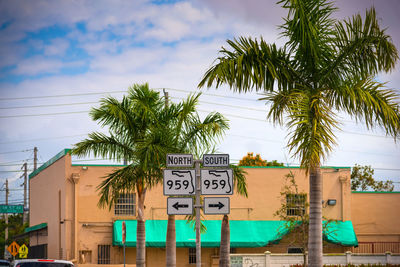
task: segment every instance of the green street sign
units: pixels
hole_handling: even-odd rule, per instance
[[[23,205],[0,205],[0,213],[23,213]]]

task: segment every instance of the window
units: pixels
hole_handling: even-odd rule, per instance
[[[130,215],[134,216],[136,212],[136,194],[134,193],[122,193],[124,194],[120,194],[119,198],[116,204],[115,205],[115,215]]]
[[[196,264],[196,248],[189,248],[189,264]]]
[[[98,245],[98,264],[110,264],[110,252],[111,246],[109,245]]]
[[[287,215],[290,216],[301,216],[305,214],[305,208],[306,198],[306,194],[287,194],[286,197],[286,203]]]
[[[234,248],[230,247],[230,254],[233,254],[237,253],[236,250],[236,248]]]

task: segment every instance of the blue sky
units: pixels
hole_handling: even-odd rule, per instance
[[[256,0],[243,1],[239,0],[171,1],[68,1],[64,0],[48,1],[14,1],[0,0],[0,172],[0,184],[8,177],[17,189],[21,183],[19,165],[32,157],[32,148],[38,146],[40,162],[44,162],[63,149],[79,141],[89,132],[102,129],[88,117],[87,111],[106,95],[120,96],[131,84],[147,82],[154,88],[167,88],[173,101],[178,101],[192,92],[198,91],[197,85],[205,71],[218,55],[218,50],[226,44],[226,39],[241,36],[263,37],[266,41],[282,45],[284,40],[278,38],[278,26],[286,12],[272,1]],[[248,152],[260,153],[263,158],[296,164],[285,148],[287,134],[283,128],[275,127],[265,120],[266,111],[265,103],[256,100],[261,96],[254,94],[235,94],[224,88],[216,90],[212,88],[203,91],[199,108],[202,112],[219,111],[230,119],[231,129],[219,147],[219,151],[231,154],[231,159],[239,159]],[[356,163],[376,168],[376,179],[390,178],[400,183],[400,171],[391,169],[400,169],[400,148],[392,139],[384,137],[379,129],[369,131],[343,117],[343,131],[337,133],[338,145],[324,165],[352,166]],[[349,0],[342,0],[335,3],[340,10],[334,15],[340,19],[358,12],[364,13],[366,8],[375,5],[382,25],[386,27],[395,44],[400,48],[400,34],[397,28],[400,23],[400,2],[396,0]],[[388,87],[398,90],[400,86],[399,66],[390,74],[382,74],[377,78],[388,83]],[[48,115],[62,112],[65,115]]]

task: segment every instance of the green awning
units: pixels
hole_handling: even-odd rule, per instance
[[[230,223],[230,229],[231,233],[230,240],[231,247],[263,247],[272,244],[278,243],[286,233],[283,229],[284,221],[236,221],[232,220]],[[329,233],[323,236],[326,241],[346,246],[358,246],[357,239],[351,221],[339,222],[331,223],[329,228]],[[167,224],[167,220],[146,220],[146,247],[165,247]],[[176,247],[195,247],[195,230],[184,220],[176,220]],[[208,220],[203,222],[207,228],[207,232],[201,235],[201,239],[202,247],[219,247],[221,234],[221,220]],[[136,229],[137,225],[136,220],[125,220],[126,224],[126,247],[136,247]],[[122,246],[122,220],[116,220],[113,226],[113,246]]]
[[[325,240],[331,243],[338,244],[344,246],[351,246],[358,247],[358,241],[351,221],[334,221],[329,223],[329,224],[326,228],[324,235],[324,240]]]
[[[39,230],[46,228],[47,228],[47,223],[43,223],[29,227],[24,230],[24,233],[27,233]]]

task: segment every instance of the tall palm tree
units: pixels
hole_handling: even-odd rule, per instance
[[[189,153],[199,155],[204,151],[209,150],[224,133],[228,126],[227,120],[219,113],[213,112],[207,115],[204,120],[201,120],[196,110],[197,105],[201,94],[190,95],[186,100],[176,104],[172,103],[165,107],[168,112],[168,120],[165,120],[163,127],[159,127],[163,134],[168,136],[169,143],[167,145],[167,153]],[[168,219],[166,243],[166,267],[176,267],[176,246],[175,223],[175,215],[169,215]]]
[[[380,28],[374,8],[367,10],[364,19],[358,14],[344,21],[333,20],[331,16],[335,9],[332,3],[322,0],[283,0],[278,3],[288,10],[288,15],[280,29],[287,42],[283,47],[279,48],[274,44],[267,44],[261,37],[260,41],[242,37],[227,41],[230,49],[220,49],[221,55],[205,74],[198,87],[227,84],[232,90],[242,92],[261,91],[266,95],[262,99],[270,102],[268,118],[277,124],[285,124],[289,131],[289,140],[287,145],[292,155],[300,160],[301,166],[309,173],[310,195],[310,216],[308,249],[310,266],[322,266],[322,182],[320,168],[321,162],[326,159],[336,143],[335,130],[340,129],[337,112],[347,113],[358,121],[363,121],[369,129],[378,125],[397,140],[400,132],[399,105],[396,93],[373,78],[380,72],[388,72],[394,69],[398,57],[398,52],[385,30]]]
[[[163,109],[163,101],[158,92],[150,90],[148,84],[136,84],[128,89],[128,95],[123,97],[121,101],[109,96],[101,101],[100,108],[93,108],[90,113],[92,119],[109,128],[109,135],[97,132],[90,133],[88,138],[76,144],[70,152],[75,155],[84,156],[92,154],[96,157],[100,157],[118,161],[125,160],[129,164],[107,175],[98,187],[100,197],[98,206],[111,208],[117,201],[121,194],[136,191],[138,199],[137,212],[137,232],[136,265],[141,267],[145,265],[145,231],[144,202],[147,189],[162,181],[162,174],[161,167],[165,162],[166,144],[170,136],[162,134],[162,131],[156,131],[168,118],[169,113]]]
[[[221,237],[219,259],[219,267],[230,267],[230,230],[229,217],[226,213],[223,217],[221,225]],[[234,180],[234,184],[235,192],[239,195],[246,197],[248,196],[246,179],[245,175],[246,173],[243,168],[241,168],[235,165],[229,165],[233,170]]]

